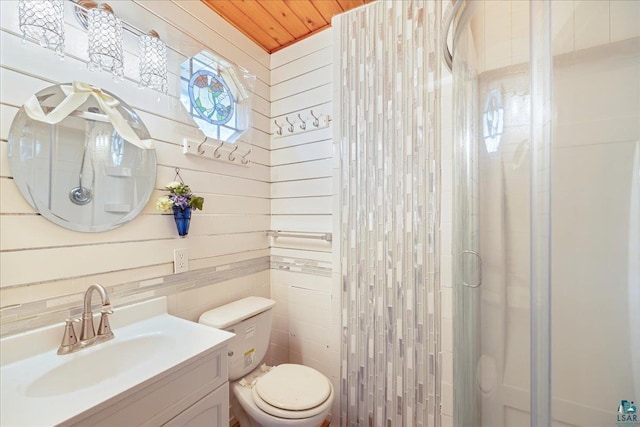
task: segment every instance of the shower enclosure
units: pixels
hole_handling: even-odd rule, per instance
[[[468,1],[458,0],[452,13],[451,40],[454,95],[454,379],[454,418],[456,426],[640,426],[640,416],[635,412],[640,404],[640,1]]]

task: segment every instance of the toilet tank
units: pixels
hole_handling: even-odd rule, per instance
[[[251,296],[216,308],[203,313],[199,319],[199,323],[234,333],[235,337],[228,342],[229,352],[229,379],[233,381],[245,376],[258,366],[263,360],[269,345],[272,320],[272,308],[276,302],[266,298]]]

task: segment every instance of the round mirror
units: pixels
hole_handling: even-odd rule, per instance
[[[97,232],[109,230],[120,226],[136,217],[146,205],[154,188],[156,177],[156,150],[142,148],[127,141],[116,131],[109,116],[103,110],[94,96],[88,96],[84,102],[56,124],[50,124],[30,118],[24,106],[17,112],[10,129],[8,141],[8,158],[14,181],[25,198],[38,212],[51,221],[68,229],[86,232]],[[98,91],[111,99],[110,105],[122,118],[140,140],[150,139],[148,131],[136,113],[120,99],[105,91]],[[68,92],[62,89],[72,87],[68,84],[52,86],[38,92],[35,96],[44,114],[49,113],[67,98]]]

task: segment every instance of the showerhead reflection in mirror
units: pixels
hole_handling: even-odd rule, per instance
[[[44,217],[60,226],[76,231],[93,232],[111,230],[133,219],[142,211],[154,189],[156,174],[156,150],[146,148],[151,139],[147,128],[131,107],[111,93],[83,84],[75,83],[48,87],[36,93],[30,104],[46,120],[37,120],[26,112],[24,106],[18,110],[9,130],[7,153],[13,181],[29,204]],[[70,87],[77,96],[75,88],[88,89],[92,92],[100,91],[102,103],[93,96],[88,96],[63,116],[51,121],[51,112],[58,110],[61,103],[69,101]],[[126,125],[126,132],[138,145],[134,144],[118,132],[110,116],[102,108],[107,98],[110,107]]]

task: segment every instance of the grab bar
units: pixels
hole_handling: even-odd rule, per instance
[[[333,238],[332,233],[322,233],[300,232],[283,232],[279,230],[275,230],[271,231],[267,231],[267,236],[276,238],[281,237],[295,238],[310,239],[324,240],[328,242],[332,242]]]

